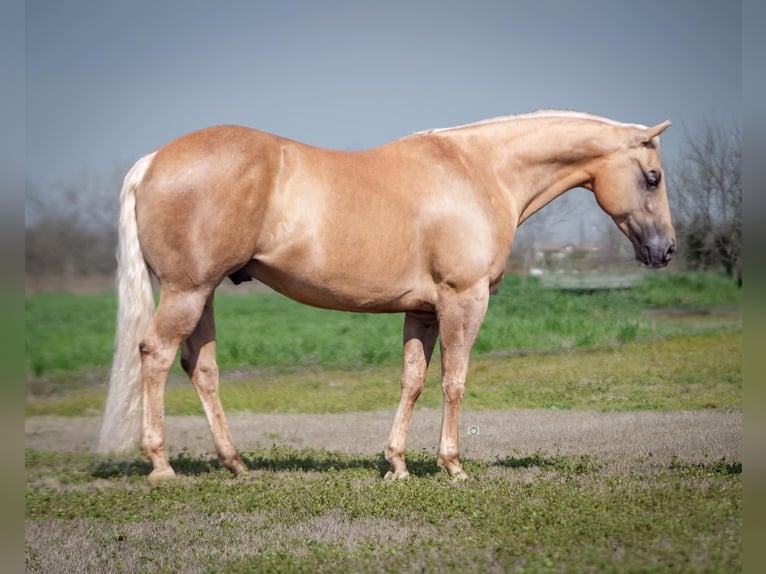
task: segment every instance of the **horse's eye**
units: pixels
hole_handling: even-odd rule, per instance
[[[655,170],[651,170],[645,174],[647,185],[651,188],[655,188],[658,186],[661,179],[661,174]]]

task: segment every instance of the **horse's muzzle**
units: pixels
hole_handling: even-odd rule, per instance
[[[654,268],[664,268],[672,259],[677,251],[675,239],[666,240],[656,239],[643,244],[640,248],[636,250],[637,259],[643,263]]]

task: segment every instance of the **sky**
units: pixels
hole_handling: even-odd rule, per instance
[[[666,163],[678,154],[686,129],[692,132],[710,121],[741,122],[742,92],[742,16],[740,3],[727,0],[603,0],[337,1],[210,1],[184,0],[105,2],[101,0],[29,0],[26,4],[26,151],[27,185],[49,193],[82,176],[100,177],[128,166],[139,157],[185,133],[211,125],[230,123],[246,125],[323,147],[339,149],[366,149],[423,129],[458,125],[491,117],[551,108],[579,110],[626,122],[651,125],[670,119],[675,124],[662,137]]]

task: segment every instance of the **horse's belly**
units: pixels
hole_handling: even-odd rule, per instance
[[[299,302],[316,307],[346,311],[361,312],[400,312],[414,310],[430,311],[434,310],[433,299],[433,289],[414,280],[391,273],[374,276],[346,275],[333,275],[327,271],[313,272],[302,270],[288,269],[267,265],[255,258],[245,268],[250,275],[278,292]]]

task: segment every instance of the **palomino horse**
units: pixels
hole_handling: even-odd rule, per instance
[[[246,470],[235,446],[219,399],[213,304],[214,289],[229,275],[235,282],[255,278],[294,300],[310,305],[344,311],[405,314],[401,398],[384,454],[391,466],[386,479],[408,477],[404,456],[408,427],[438,336],[441,352],[443,414],[437,462],[456,478],[466,477],[459,460],[458,419],[472,345],[485,315],[489,296],[500,284],[517,226],[560,194],[575,187],[586,187],[634,245],[637,259],[653,267],[665,267],[677,251],[662,171],[658,137],[671,123],[647,127],[574,112],[545,111],[418,133],[365,152],[328,151],[244,127],[213,127],[181,137],[138,161],[126,176],[120,198],[118,291],[120,296],[116,348],[99,448],[101,452],[120,451],[140,443],[153,466],[151,482],[175,476],[164,450],[164,388],[167,374],[181,345],[181,363],[200,397],[222,465],[239,475]],[[161,295],[155,312],[149,272],[157,278]]]

